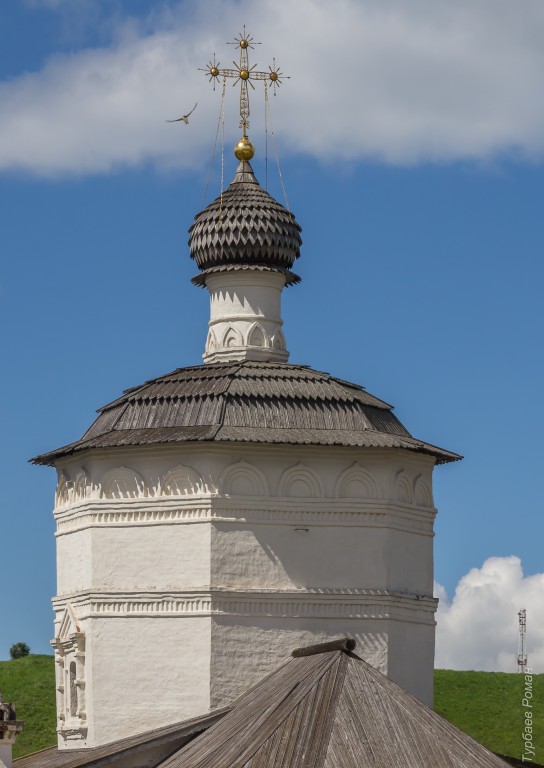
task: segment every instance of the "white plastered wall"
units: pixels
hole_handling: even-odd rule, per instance
[[[93,731],[89,734],[94,744],[101,744],[123,736],[138,733],[173,722],[182,721],[210,709],[209,687],[202,682],[209,680],[211,651],[210,642],[210,615],[185,616],[174,621],[168,616],[151,613],[147,616],[127,616],[107,615],[92,619],[89,625],[89,632],[93,640],[88,671],[92,684],[93,714],[89,718]]]
[[[321,616],[312,617],[297,615],[288,619],[269,616],[213,617],[212,628],[211,700],[212,709],[227,703],[248,689],[247,679],[258,680],[276,669],[289,658],[294,648],[324,642],[344,636],[354,637],[357,642],[356,653],[428,705],[432,707],[433,665],[428,662],[429,654],[434,659],[434,631],[431,606],[427,606],[410,622],[408,615],[401,621],[357,617]],[[235,657],[239,660],[236,665],[231,662]]]
[[[286,280],[283,274],[276,272],[264,272],[255,270],[220,273],[206,277],[206,286],[210,293],[210,319],[204,359],[206,363],[227,360],[275,360],[281,362],[287,362],[289,356],[285,346],[285,341],[282,330],[281,307],[281,295]]]
[[[357,652],[428,704],[432,701],[435,603],[432,599],[432,546],[434,510],[431,488],[433,458],[404,451],[285,446],[193,445],[95,452],[63,461],[56,509],[58,552],[58,596],[54,602],[58,629],[69,604],[85,636],[86,735],[61,746],[92,746],[200,714],[231,699],[281,663],[294,647],[352,634],[359,642]]]

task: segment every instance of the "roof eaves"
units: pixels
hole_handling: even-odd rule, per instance
[[[194,427],[173,427],[111,430],[103,434],[84,440],[80,440],[46,453],[34,457],[29,460],[31,464],[53,466],[56,460],[71,455],[93,449],[106,449],[129,448],[142,445],[164,444],[180,442],[202,442],[213,441],[220,427],[219,423]]]
[[[186,745],[189,739],[207,729],[216,723],[232,710],[230,705],[207,714],[171,725],[158,728],[133,736],[126,737],[100,746],[74,750],[59,750],[55,747],[42,750],[14,760],[14,768],[86,768],[98,768],[137,753],[184,738],[185,742],[176,748],[176,750]]]

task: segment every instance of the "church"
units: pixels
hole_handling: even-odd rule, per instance
[[[301,281],[295,270],[301,251],[301,229],[293,214],[262,188],[250,164],[255,150],[247,135],[249,79],[278,80],[279,71],[257,72],[247,62],[251,39],[243,33],[238,39],[242,137],[235,147],[232,183],[196,217],[189,231],[189,251],[197,273],[191,282],[209,291],[210,317],[202,364],[178,369],[130,388],[103,409],[81,439],[32,460],[56,468],[57,594],[53,601],[58,746],[17,760],[16,767],[71,768],[111,765],[121,768],[213,768],[397,766],[483,768],[507,765],[432,711],[436,600],[433,596],[433,469],[462,457],[410,435],[389,404],[357,385],[288,359],[288,329],[282,329],[281,291]],[[230,75],[213,62],[207,74],[216,79]]]

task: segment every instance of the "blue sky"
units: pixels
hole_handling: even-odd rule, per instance
[[[29,457],[77,439],[93,420],[95,410],[128,387],[175,368],[201,362],[208,316],[208,295],[188,282],[195,271],[187,253],[187,230],[203,202],[220,100],[198,68],[215,52],[227,66],[233,54],[226,44],[245,23],[262,45],[251,55],[265,69],[274,57],[291,77],[273,101],[273,116],[289,202],[303,228],[302,284],[284,292],[284,327],[291,359],[357,382],[396,407],[396,413],[415,436],[465,455],[464,461],[435,470],[435,498],[438,509],[435,561],[436,580],[446,591],[439,645],[443,665],[506,668],[515,654],[517,609],[528,608],[529,654],[544,668],[544,645],[541,483],[541,396],[544,386],[542,343],[544,109],[539,103],[539,73],[544,65],[544,10],[533,0],[512,20],[509,2],[415,2],[339,0],[333,19],[330,3],[303,0],[290,15],[288,2],[179,3],[11,0],[0,7],[0,219],[0,329],[4,362],[2,382],[2,569],[10,585],[9,609],[0,623],[0,658],[7,658],[10,643],[26,640],[35,652],[49,652],[55,584],[53,505],[55,471],[28,465]],[[238,137],[235,94],[229,92],[225,129],[225,176],[231,178],[236,164],[230,148]],[[264,181],[264,141],[261,123],[262,93],[253,102],[256,175]],[[188,126],[165,124],[196,102],[200,103]],[[475,615],[484,628],[471,654],[466,637]],[[219,192],[220,174],[216,163],[207,202]],[[283,199],[277,175],[270,172],[269,191]]]

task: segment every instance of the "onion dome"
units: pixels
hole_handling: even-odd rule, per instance
[[[189,231],[190,254],[202,272],[192,280],[196,285],[203,285],[207,274],[225,270],[256,268],[262,270],[278,271],[287,274],[287,284],[299,282],[300,278],[289,271],[300,254],[301,238],[301,228],[292,213],[279,203],[260,186],[249,162],[242,160],[229,187],[197,216]]]

